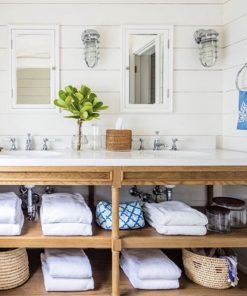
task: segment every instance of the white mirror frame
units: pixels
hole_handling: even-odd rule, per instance
[[[59,90],[60,75],[59,68],[59,25],[30,25],[9,25],[9,63],[10,67],[9,76],[9,94],[10,110],[13,111],[29,110],[29,109],[41,111],[48,111],[49,109],[57,112],[57,108],[54,106],[53,101],[56,97]],[[16,75],[16,63],[15,42],[15,38],[17,34],[21,32],[26,34],[30,33],[35,34],[33,33],[41,34],[47,31],[48,35],[49,34],[51,42],[51,55],[50,66],[51,70],[50,85],[50,104],[17,104]]]
[[[149,113],[155,112],[164,113],[173,112],[173,25],[128,25],[126,26],[122,26],[122,69],[121,73],[122,83],[121,110],[122,112]],[[161,42],[160,36],[163,35],[163,48],[168,49],[162,52],[162,59],[159,61],[155,60],[159,63],[162,63],[163,67],[163,75],[159,75],[159,79],[158,84],[159,89],[163,87],[163,93],[159,92],[158,101],[163,103],[149,104],[130,104],[130,99],[129,66],[130,66],[129,59],[129,34],[158,34],[158,41]]]

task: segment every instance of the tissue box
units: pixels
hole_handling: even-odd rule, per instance
[[[130,130],[119,130],[109,129],[111,130],[106,130],[106,149],[112,151],[130,151],[132,146],[132,131]]]

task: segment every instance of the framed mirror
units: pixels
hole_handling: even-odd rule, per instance
[[[21,25],[9,26],[10,46],[10,95],[11,109],[54,109],[53,100],[56,96],[59,89],[59,31],[58,26],[50,25],[39,26]]]
[[[122,29],[123,61],[122,66],[122,79],[123,83],[121,108],[123,112],[172,112],[173,74],[173,26],[124,26]]]

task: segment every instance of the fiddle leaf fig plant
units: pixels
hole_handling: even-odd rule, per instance
[[[58,107],[71,113],[72,114],[64,117],[68,118],[77,119],[78,127],[79,131],[78,133],[78,137],[77,150],[81,150],[82,125],[83,121],[90,121],[94,119],[99,119],[101,111],[108,108],[87,85],[83,85],[78,89],[71,85],[69,85],[64,88],[60,90],[58,94],[59,98],[54,100],[54,104]]]

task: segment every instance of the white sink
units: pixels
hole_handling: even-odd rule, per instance
[[[11,158],[20,157],[20,158],[24,157],[28,157],[45,158],[49,158],[54,156],[58,156],[62,154],[61,152],[55,151],[42,151],[44,150],[36,151],[28,151],[22,150],[24,151],[19,150],[21,151],[4,151],[0,152],[0,158]]]

